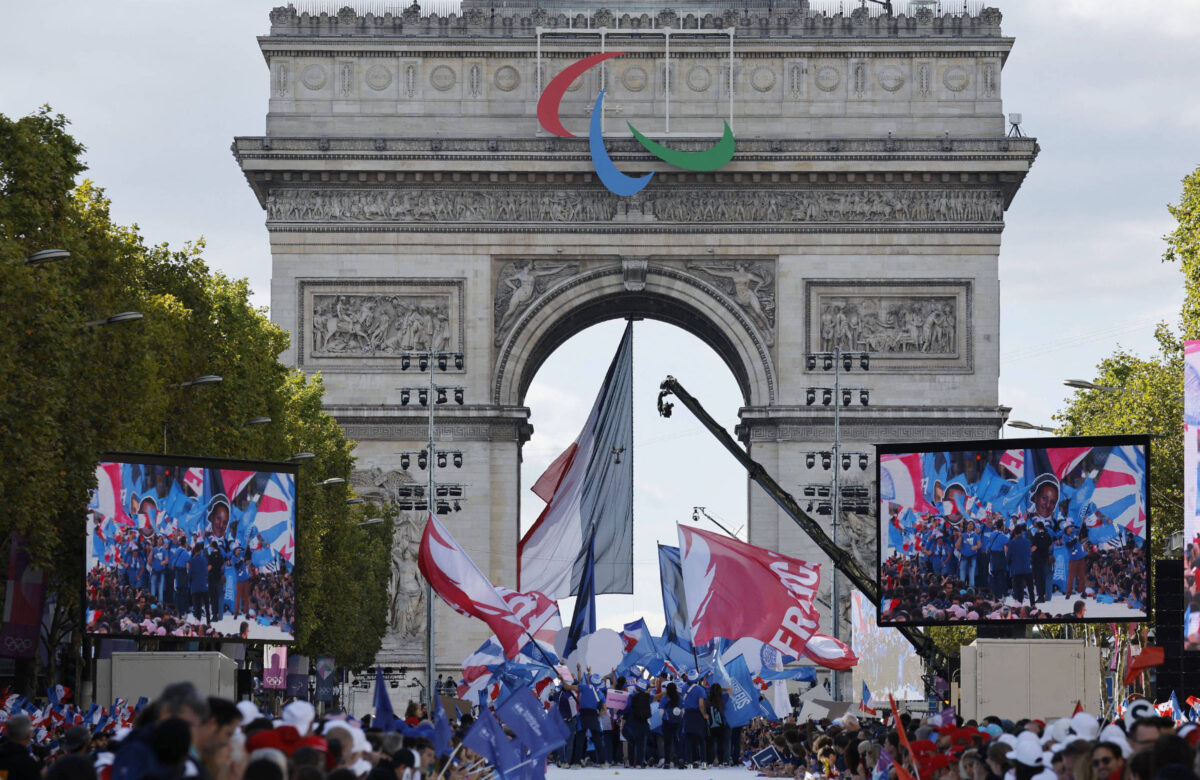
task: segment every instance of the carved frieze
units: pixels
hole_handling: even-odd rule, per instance
[[[495,344],[499,346],[520,317],[534,300],[555,284],[579,273],[580,264],[572,262],[522,260],[505,263],[500,269],[496,282],[494,302]]]
[[[865,351],[872,355],[871,370],[969,371],[971,367],[971,282],[935,280],[924,281],[808,282],[808,343],[811,351]]]
[[[687,269],[719,289],[733,300],[760,332],[768,346],[774,344],[775,315],[776,307],[775,276],[773,264],[765,262],[736,261],[687,262]]]
[[[635,198],[619,199],[597,187],[544,189],[431,187],[362,190],[276,189],[267,197],[267,223],[305,223],[354,225],[432,223],[447,229],[479,223],[592,223],[628,220],[632,214],[653,216],[659,223],[772,223],[777,224],[816,223],[894,224],[899,223],[1000,223],[1003,217],[1004,201],[1000,190],[910,189],[729,189],[649,188]]]
[[[464,328],[462,313],[463,284],[461,280],[301,280],[299,307],[301,314],[297,329],[298,362],[301,367],[326,370],[400,371],[398,355],[404,351],[429,349],[455,351],[463,350]]]

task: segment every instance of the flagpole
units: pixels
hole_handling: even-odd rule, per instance
[[[427,470],[428,480],[426,496],[427,509],[429,517],[434,517],[435,470],[436,456],[434,445],[435,369],[435,354],[433,341],[431,336],[428,351],[429,386],[427,399],[428,417],[428,451]],[[426,691],[431,711],[433,703],[435,673],[435,619],[434,596],[432,585],[427,579],[426,584],[426,612],[427,626],[425,651],[427,668],[427,686]]]
[[[437,776],[435,780],[440,780],[445,775],[446,771],[451,765],[455,757],[462,746],[461,741],[458,747],[457,745],[447,759],[442,769]]]

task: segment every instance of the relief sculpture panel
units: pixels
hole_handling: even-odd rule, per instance
[[[522,260],[506,263],[501,267],[497,276],[494,301],[495,345],[499,346],[521,316],[535,299],[556,283],[580,272],[580,264],[549,261]]]
[[[438,285],[437,280],[397,280],[386,282],[348,282],[301,282],[300,305],[304,320],[298,329],[301,365],[324,370],[342,368],[399,370],[396,357],[403,352],[417,350],[460,351],[463,343],[461,308],[462,290],[461,280]]]
[[[691,262],[686,265],[688,269],[719,289],[732,299],[764,337],[768,346],[773,345],[774,339],[776,300],[774,281],[775,277],[773,265],[763,262],[720,261],[716,262]]]
[[[809,282],[808,342],[812,351],[866,351],[872,355],[871,370],[928,370],[934,366],[941,370],[969,370],[971,362],[970,332],[971,322],[971,289],[968,281],[948,283],[942,280],[893,282],[871,281],[850,285],[832,282]]]

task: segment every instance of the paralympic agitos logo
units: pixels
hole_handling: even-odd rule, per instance
[[[735,153],[735,140],[729,124],[725,122],[722,138],[713,146],[705,150],[689,152],[672,149],[649,139],[630,123],[626,123],[635,139],[650,153],[667,163],[685,170],[700,172],[717,170],[730,161]],[[602,184],[611,192],[619,196],[631,196],[642,190],[652,179],[654,171],[639,177],[627,176],[617,169],[605,148],[602,135],[602,124],[605,90],[602,89],[596,99],[591,116],[589,128],[589,147],[594,169]],[[611,58],[622,56],[626,52],[606,52],[588,57],[567,67],[548,84],[539,99],[537,109],[538,121],[545,130],[560,137],[576,137],[563,127],[559,111],[561,101],[566,91],[576,79],[593,66]]]

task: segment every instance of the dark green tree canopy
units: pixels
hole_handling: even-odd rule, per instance
[[[175,248],[147,245],[137,228],[113,224],[104,190],[77,178],[84,170],[81,145],[67,133],[67,120],[46,110],[16,120],[0,115],[0,356],[0,501],[0,543],[7,547],[12,531],[25,537],[35,560],[50,570],[56,612],[48,642],[53,647],[68,633],[78,637],[86,504],[100,455],[106,451],[135,451],[279,461],[303,450],[318,456],[302,465],[296,493],[299,516],[296,652],[334,655],[342,665],[360,668],[372,662],[385,630],[392,524],[356,525],[381,509],[347,505],[354,444],[323,409],[321,376],[306,376],[279,362],[289,336],[251,304],[248,282],[210,271],[203,259],[203,240]],[[47,247],[70,250],[70,259],[34,266],[23,259]],[[96,328],[83,325],[126,310],[142,312],[141,321]],[[180,384],[206,373],[224,377],[220,385],[182,389]],[[269,415],[271,425],[246,427],[246,420]],[[347,483],[321,487],[316,482],[338,476]]]

